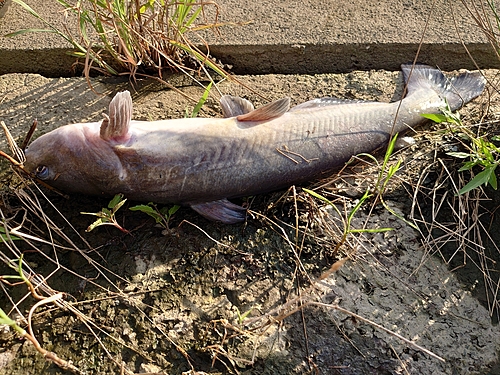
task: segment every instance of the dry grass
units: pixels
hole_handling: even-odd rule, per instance
[[[75,66],[82,65],[90,87],[90,74],[115,75],[129,75],[133,81],[141,77],[155,78],[175,91],[181,92],[168,83],[168,74],[174,72],[181,72],[203,87],[201,76],[205,77],[214,82],[215,77],[239,82],[224,69],[223,64],[215,60],[210,54],[210,49],[205,39],[209,32],[214,37],[219,37],[219,28],[228,25],[239,26],[246,22],[219,22],[219,5],[214,0],[203,1],[190,0],[172,1],[152,0],[145,3],[136,1],[86,0],[74,3],[63,0],[56,0],[61,4],[65,17],[62,25],[51,24],[42,17],[32,8],[21,0],[13,0],[44,25],[47,29],[24,29],[8,34],[9,37],[34,32],[46,32],[55,33],[72,45],[74,49],[67,52],[78,58]]]

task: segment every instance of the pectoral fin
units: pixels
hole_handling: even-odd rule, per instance
[[[117,93],[110,103],[109,108],[109,116],[105,116],[105,119],[102,121],[100,129],[100,136],[103,140],[110,141],[112,140],[121,143],[126,142],[129,138],[129,128],[132,117],[133,106],[132,105],[132,100],[129,91],[122,91],[124,92]]]
[[[221,105],[224,117],[228,118],[229,117],[234,117],[238,116],[254,111],[254,105],[249,101],[240,97],[227,95],[224,95],[220,100]]]
[[[234,204],[230,202],[226,199],[221,199],[221,200],[197,204],[191,205],[191,209],[192,208],[201,215],[210,220],[217,221],[221,222],[225,224],[232,224],[245,221],[246,215],[246,209],[238,205]]]

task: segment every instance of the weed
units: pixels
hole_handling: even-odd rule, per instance
[[[34,290],[33,286],[31,282],[25,275],[23,271],[23,255],[21,255],[18,260],[17,265],[17,267],[14,267],[13,264],[14,261],[12,261],[8,264],[9,266],[10,267],[15,269],[18,275],[4,275],[0,276],[0,280],[5,282],[8,280],[20,280],[20,282],[25,283],[29,288],[32,292],[34,292]],[[34,293],[34,297],[38,294]]]
[[[349,235],[355,233],[375,233],[386,232],[392,230],[392,228],[381,228],[371,229],[367,228],[361,229],[353,229],[351,226],[351,222],[353,218],[357,211],[361,208],[368,198],[369,198],[373,195],[369,193],[369,190],[367,190],[357,203],[347,215],[346,219],[344,222],[344,227],[342,236],[336,247],[334,252],[336,252],[340,247],[346,240]],[[302,189],[307,193],[329,205],[336,211],[340,218],[343,216],[341,212],[337,206],[332,202],[325,197],[311,190],[307,189]]]
[[[493,189],[497,190],[497,180],[495,171],[500,162],[500,148],[495,145],[492,141],[499,141],[499,137],[491,137],[491,141],[484,135],[479,137],[471,131],[468,127],[464,126],[458,113],[453,113],[448,107],[443,109],[443,114],[427,114],[423,116],[437,123],[448,123],[452,132],[457,134],[466,150],[465,152],[447,152],[447,154],[453,157],[466,160],[460,168],[458,172],[470,171],[477,166],[481,167],[482,171],[478,173],[464,186],[459,190],[459,194],[464,194],[483,185],[490,185]]]
[[[389,164],[390,159],[393,154],[397,140],[399,134],[395,134],[390,140],[384,157],[383,162],[379,169],[378,177],[373,190],[377,192],[380,197],[384,194],[388,184],[393,177],[399,169],[401,165],[401,160],[399,160],[393,165]],[[368,153],[362,153],[356,156],[362,156],[367,157],[373,160],[375,164],[379,165],[378,159],[374,156]]]
[[[253,309],[253,307],[251,308],[247,311],[243,313],[241,313],[239,309],[236,307],[237,318],[239,326],[240,325],[242,325],[247,317],[249,316]]]
[[[387,211],[413,228],[416,229],[416,225],[410,222],[392,209],[384,200],[383,196],[386,191],[389,184],[401,167],[402,161],[400,158],[393,164],[390,163],[391,156],[393,155],[398,137],[396,133],[390,140],[387,147],[382,164],[380,166],[378,159],[373,155],[366,153],[357,154],[357,157],[363,156],[371,159],[378,167],[378,171],[377,179],[374,186],[366,191],[360,201],[362,205],[367,199],[372,197],[372,194],[368,194],[370,190],[377,194],[376,200],[380,202]],[[357,204],[353,211],[359,209]],[[351,211],[350,215],[356,213]],[[347,224],[350,224],[350,220],[348,220]]]
[[[177,211],[180,207],[179,205],[175,205],[170,207],[164,207],[159,210],[154,203],[150,202],[146,205],[139,205],[128,208],[132,211],[139,211],[145,213],[154,219],[156,223],[161,225],[164,229],[169,229],[169,224],[172,217]]]
[[[103,225],[110,225],[114,226],[123,232],[128,234],[128,231],[118,224],[115,217],[116,212],[123,206],[127,199],[124,199],[123,194],[116,194],[112,200],[109,203],[107,208],[102,208],[101,212],[93,213],[85,212],[81,212],[81,214],[93,215],[99,218],[89,226],[86,230],[86,232],[90,232],[97,227]]]
[[[28,5],[21,0],[13,0],[45,25],[46,29],[24,29],[5,35],[11,37],[32,32],[44,32],[55,33],[72,45],[74,49],[70,54],[85,61],[85,71],[87,75],[91,67],[100,71],[115,75],[122,71],[135,75],[138,70],[145,72],[152,70],[157,72],[161,79],[163,69],[186,72],[206,66],[223,77],[228,76],[216,62],[203,52],[189,39],[187,35],[196,35],[200,40],[199,44],[206,44],[198,36],[197,32],[204,30],[216,30],[224,24],[218,23],[218,5],[213,1],[199,2],[195,0],[166,1],[162,0],[149,0],[141,5],[138,1],[108,0],[87,0],[74,3],[63,0],[57,0],[64,8],[66,15],[66,22],[75,18],[79,35],[73,35],[71,31],[74,27],[65,23],[62,28],[47,21]],[[206,18],[207,13],[213,14],[213,19],[210,23]],[[212,8],[210,12],[206,8]]]

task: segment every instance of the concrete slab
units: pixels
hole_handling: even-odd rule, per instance
[[[225,63],[233,66],[233,71],[238,74],[289,73],[334,73],[356,70],[381,69],[398,70],[401,63],[413,60],[417,53],[419,44],[423,40],[418,60],[449,70],[475,67],[462,45],[462,40],[480,67],[498,67],[499,63],[494,52],[462,3],[443,0],[408,1],[386,0],[375,2],[360,0],[341,2],[331,0],[320,2],[309,0],[280,2],[273,0],[266,0],[255,2],[219,0],[220,20],[236,22],[254,21],[244,26],[227,26],[221,28],[222,37],[215,39],[212,35],[208,36],[211,53]],[[48,76],[67,76],[72,74],[72,65],[75,60],[66,54],[70,45],[56,34],[44,33],[30,34],[12,38],[4,38],[5,34],[24,28],[44,27],[17,4],[13,4],[0,23],[0,74],[16,72],[39,73]],[[65,17],[61,7],[56,1],[26,0],[43,18],[60,27],[64,27]]]

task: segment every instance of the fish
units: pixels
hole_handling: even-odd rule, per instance
[[[448,79],[439,69],[426,65],[403,64],[401,67],[407,93],[401,100],[388,103],[382,102],[325,98],[314,99],[290,108],[290,98],[283,98],[255,109],[251,101],[226,94],[220,100],[224,118],[189,118],[154,121],[132,121],[133,106],[130,93],[126,91],[117,93],[109,104],[109,115],[99,122],[73,124],[60,127],[37,138],[25,150],[24,170],[49,185],[66,193],[106,196],[122,193],[129,200],[189,206],[206,218],[228,224],[246,221],[247,210],[229,199],[258,195],[309,181],[341,167],[354,155],[372,152],[387,144],[392,134],[405,132],[427,121],[421,114],[439,114],[447,105],[453,112],[481,94],[486,82],[480,72],[465,72]]]

